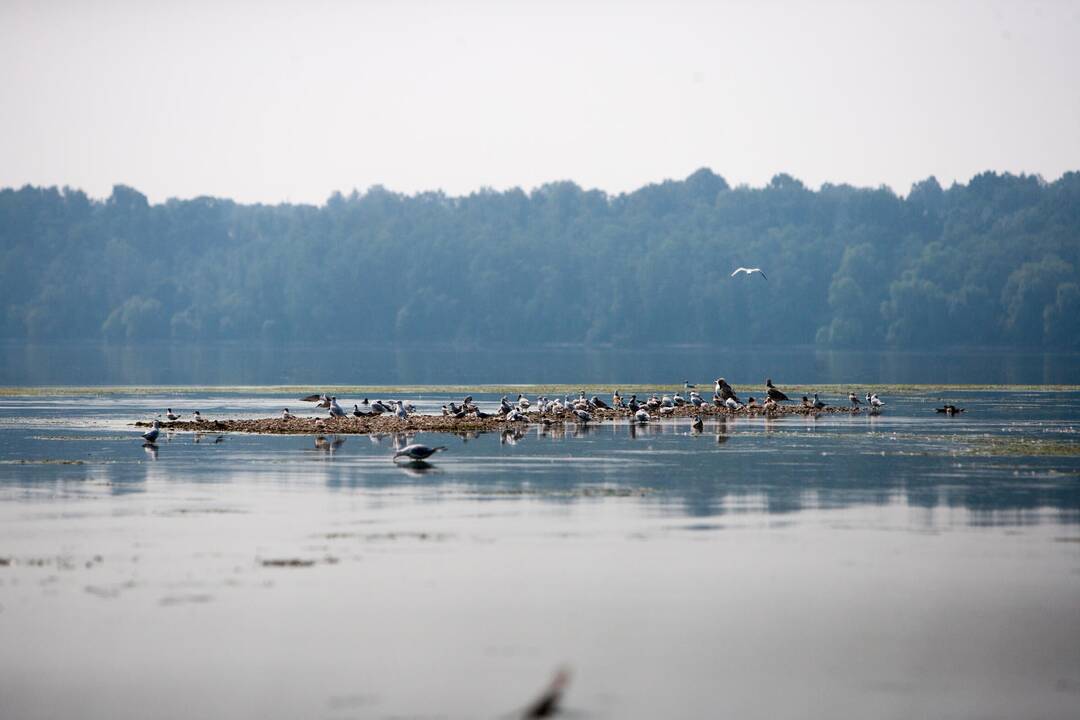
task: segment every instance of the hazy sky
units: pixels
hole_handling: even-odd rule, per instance
[[[114,183],[134,185],[155,200],[209,194],[249,201],[323,202],[330,193],[379,184],[405,192],[438,189],[457,195],[485,186],[501,189],[565,179],[617,193],[709,166],[733,183],[762,184],[777,172],[789,172],[815,187],[827,181],[908,189],[912,182],[934,174],[945,184],[987,170],[1040,173],[1049,180],[1080,167],[1080,2],[786,2],[232,2],[0,2],[0,186],[68,184],[105,197]]]

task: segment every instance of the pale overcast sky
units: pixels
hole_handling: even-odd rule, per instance
[[[101,198],[115,182],[133,185],[154,200],[212,194],[248,202],[323,202],[333,191],[381,185],[405,192],[439,189],[455,194],[564,180],[617,193],[709,166],[733,184],[762,185],[776,172],[788,172],[814,187],[827,182],[890,186],[904,194],[913,182],[935,174],[945,185],[984,170],[1039,173],[1049,180],[1080,167],[1080,2],[364,2],[0,2],[0,186],[71,185]]]

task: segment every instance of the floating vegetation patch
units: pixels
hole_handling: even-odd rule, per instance
[[[364,533],[334,532],[323,535],[326,539],[357,539],[362,541],[377,542],[404,540],[435,541],[445,541],[453,537],[451,534],[419,531],[392,531],[379,533]]]
[[[1037,438],[1011,437],[986,437],[982,438],[969,438],[964,441],[968,446],[965,453],[969,455],[990,456],[1026,456],[1030,457],[1039,456],[1080,457],[1080,442]]]
[[[163,598],[159,601],[159,605],[164,606],[172,606],[188,604],[199,604],[209,602],[213,600],[213,596],[208,594],[189,594],[183,595],[168,596]]]
[[[0,460],[0,465],[25,465],[29,464],[48,465],[81,465],[88,464],[84,461],[75,459],[56,459],[47,458],[43,459],[8,459]]]
[[[279,559],[265,559],[260,561],[264,567],[291,567],[295,568],[302,567],[310,567],[315,565],[316,561],[311,559],[289,558],[283,558]]]
[[[486,496],[518,496],[557,497],[577,498],[582,497],[592,498],[597,497],[639,497],[657,493],[656,489],[645,487],[619,487],[597,486],[585,486],[577,488],[561,489],[529,488],[486,488],[477,493]]]
[[[260,564],[265,567],[286,568],[302,568],[311,567],[320,562],[327,564],[337,564],[339,561],[337,557],[327,556],[321,559],[291,558],[272,558],[259,560]]]
[[[119,596],[124,590],[134,588],[137,584],[133,581],[127,581],[127,582],[109,585],[88,585],[83,589],[88,593],[104,599],[113,599]]]
[[[686,525],[672,526],[672,529],[694,532],[706,532],[726,529],[724,525],[716,523],[696,523]]]
[[[179,508],[163,511],[158,514],[165,516],[205,515],[208,514],[243,514],[247,511],[231,508],[209,507],[205,508]]]
[[[133,439],[131,434],[126,435],[39,435],[30,437],[31,440],[46,441],[125,441],[129,442]]]

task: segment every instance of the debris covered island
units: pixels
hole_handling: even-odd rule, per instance
[[[577,398],[564,397],[551,399],[541,395],[532,400],[520,394],[514,402],[504,395],[497,407],[489,411],[482,410],[470,396],[443,406],[441,414],[421,414],[406,400],[364,400],[345,410],[334,396],[312,395],[299,399],[327,412],[324,416],[299,417],[285,408],[279,417],[247,419],[206,419],[197,415],[187,420],[169,413],[166,420],[155,425],[167,430],[272,434],[370,434],[426,431],[433,432],[492,431],[515,426],[581,424],[621,421],[643,424],[669,419],[682,418],[698,422],[706,418],[747,417],[773,417],[787,415],[854,414],[880,412],[885,403],[868,392],[864,400],[851,393],[846,405],[828,405],[815,396],[793,401],[768,381],[763,401],[748,396],[744,402],[722,378],[717,380],[711,399],[703,399],[689,383],[684,385],[685,393],[653,394],[641,401],[635,393],[624,399],[616,390],[609,401],[581,392]],[[139,421],[134,426],[147,428],[155,423]]]

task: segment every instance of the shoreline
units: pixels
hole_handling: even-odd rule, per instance
[[[304,395],[317,392],[342,397],[383,397],[397,395],[456,395],[477,394],[508,395],[520,392],[529,395],[543,394],[557,396],[585,391],[589,395],[609,396],[613,389],[619,389],[624,396],[683,391],[682,383],[666,384],[567,384],[560,384],[346,385],[335,384],[319,385],[84,385],[0,386],[0,397],[12,397],[159,394],[237,394],[263,396],[280,395]],[[790,395],[815,393],[845,397],[851,390],[861,396],[868,388],[882,395],[965,392],[1080,392],[1080,385],[1060,384],[966,384],[833,383],[821,384],[784,382],[779,384]],[[756,395],[761,383],[732,382],[739,394]],[[698,383],[699,387],[711,390],[712,380]]]

